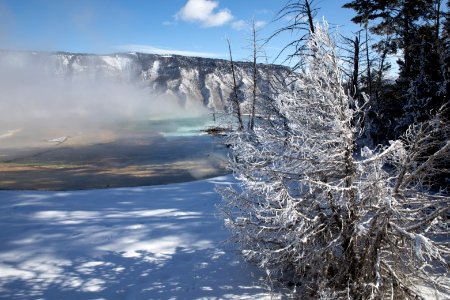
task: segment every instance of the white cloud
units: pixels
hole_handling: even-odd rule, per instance
[[[239,31],[244,29],[247,28],[248,28],[248,23],[243,20],[239,20],[232,23],[232,28]]]
[[[308,22],[308,17],[306,16],[301,16],[293,14],[291,14],[283,17],[284,20],[291,23],[296,21],[297,22]]]
[[[243,20],[239,20],[237,21],[236,21],[231,24],[232,28],[238,31],[245,30],[243,29],[249,30],[252,28],[252,24]],[[266,21],[258,20],[254,22],[254,24],[256,29],[259,29],[265,26],[267,23]]]
[[[258,20],[260,21],[255,21],[255,28],[258,29],[264,27],[267,23],[268,22],[264,21]]]
[[[273,12],[271,10],[267,9],[259,9],[255,11],[255,13],[264,15],[273,14]]]
[[[176,50],[164,49],[155,47],[148,45],[136,45],[132,44],[130,45],[125,45],[117,46],[116,48],[121,51],[137,52],[144,53],[152,54],[167,55],[180,55],[184,56],[203,57],[219,57],[224,56],[217,53],[205,52],[187,51],[181,50]]]
[[[187,2],[176,15],[175,17],[184,21],[192,22],[196,22],[200,23],[203,27],[212,27],[224,25],[232,20],[233,16],[229,9],[223,9],[217,10],[219,3],[215,1],[211,0],[188,0]]]
[[[164,21],[162,24],[165,26],[171,26],[175,24],[176,23],[174,23],[170,21]]]

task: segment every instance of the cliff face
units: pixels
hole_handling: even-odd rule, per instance
[[[143,90],[150,95],[169,95],[177,98],[181,105],[187,108],[200,105],[215,111],[222,111],[227,108],[232,90],[232,82],[231,67],[229,61],[223,60],[192,57],[158,55],[137,53],[125,53],[106,55],[77,54],[62,52],[55,53],[39,52],[16,52],[2,51],[0,55],[0,66],[5,66],[24,69],[31,65],[43,72],[48,76],[62,78],[68,82],[86,80],[92,81],[101,80],[131,84]],[[241,101],[245,111],[247,95],[251,94],[252,82],[252,67],[251,63],[237,62],[235,67]],[[276,76],[284,76],[288,72],[285,67],[270,65],[258,65],[258,89],[265,94],[269,93],[269,78]]]

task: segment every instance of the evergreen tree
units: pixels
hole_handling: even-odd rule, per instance
[[[361,24],[371,21],[371,32],[378,35],[388,37],[380,42],[378,48],[383,56],[396,53],[401,49],[403,57],[398,60],[400,72],[395,85],[388,87],[391,92],[379,97],[382,92],[377,93],[377,106],[388,109],[377,113],[387,116],[391,124],[387,131],[387,140],[400,136],[411,124],[428,120],[443,105],[448,102],[448,89],[444,88],[448,81],[448,70],[445,70],[445,56],[449,46],[444,43],[444,36],[447,29],[442,30],[441,21],[443,15],[448,16],[448,12],[444,13],[441,4],[441,0],[396,0],[392,1],[378,0],[354,0],[344,5],[344,7],[354,9],[357,15],[351,21]]]

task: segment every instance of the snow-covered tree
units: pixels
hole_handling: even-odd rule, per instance
[[[308,56],[305,71],[297,74],[296,90],[287,88],[279,92],[277,103],[277,114],[272,114],[270,118],[256,122],[253,131],[237,131],[229,134],[227,142],[232,148],[230,166],[240,183],[238,187],[227,187],[219,190],[225,200],[222,208],[226,224],[232,231],[246,258],[264,268],[271,280],[276,279],[296,287],[295,292],[304,297],[322,298],[379,299],[389,296],[395,299],[413,297],[418,293],[414,287],[416,283],[426,280],[439,287],[439,282],[433,279],[437,272],[448,272],[449,249],[447,244],[438,244],[438,239],[449,235],[447,222],[450,198],[440,193],[430,194],[420,186],[427,174],[448,155],[448,141],[437,143],[426,151],[419,150],[414,146],[425,142],[424,137],[434,137],[429,130],[438,130],[436,125],[412,127],[402,141],[393,141],[389,147],[372,150],[363,147],[360,157],[354,153],[354,144],[359,132],[359,107],[344,91],[344,85],[334,42],[329,36],[327,26],[317,25],[307,44],[314,55]]]

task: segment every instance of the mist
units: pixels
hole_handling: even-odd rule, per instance
[[[29,143],[51,139],[60,136],[86,136],[107,135],[111,136],[117,134],[121,126],[126,123],[158,118],[171,118],[193,116],[198,116],[208,113],[199,100],[198,107],[184,108],[178,96],[168,94],[156,95],[148,88],[116,78],[94,78],[89,74],[72,77],[56,74],[54,70],[49,71],[50,66],[20,61],[0,61],[0,147],[9,146],[20,141]]]

